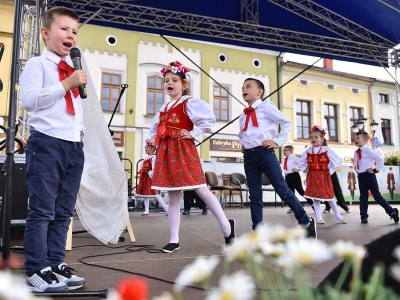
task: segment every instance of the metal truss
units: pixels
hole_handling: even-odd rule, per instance
[[[70,7],[76,11],[83,22],[88,19],[97,24],[101,23],[111,27],[123,27],[128,30],[138,30],[142,27],[166,33],[190,34],[192,36],[200,36],[215,37],[227,41],[239,41],[254,46],[261,45],[295,50],[317,54],[325,53],[332,56],[369,61],[375,63],[380,62],[387,65],[387,50],[394,45],[380,37],[380,42],[370,42],[379,36],[369,32],[366,39],[361,39],[362,33],[361,28],[342,30],[342,36],[347,34],[347,38],[335,38],[281,29],[249,23],[227,20],[199,15],[166,10],[137,5],[120,1],[96,0],[91,1],[71,0],[60,1],[48,0],[49,7],[61,5]],[[358,40],[349,39],[350,31],[354,31],[353,36],[357,36]]]

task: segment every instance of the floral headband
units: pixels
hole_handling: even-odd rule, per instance
[[[322,126],[316,125],[312,127],[309,132],[310,133],[314,131],[318,131],[322,132],[322,133],[325,137],[326,133],[326,132]]]
[[[149,146],[155,146],[153,141],[149,138],[145,140],[146,145]]]
[[[179,62],[180,61],[176,61],[170,63],[166,66],[162,68],[160,72],[164,75],[162,76],[165,77],[167,72],[171,72],[176,74],[180,76],[183,79],[184,83],[188,83],[188,78],[190,78],[189,74],[190,70]]]

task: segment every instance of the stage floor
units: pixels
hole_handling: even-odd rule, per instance
[[[151,210],[149,216],[143,218],[140,212],[130,212],[130,218],[136,239],[136,243],[130,243],[128,233],[124,232],[125,241],[115,245],[111,244],[106,246],[86,232],[73,235],[72,250],[66,253],[66,263],[76,270],[76,274],[85,278],[87,282],[85,286],[76,292],[95,291],[113,288],[120,279],[133,276],[125,272],[86,265],[80,262],[83,257],[99,255],[100,256],[83,259],[85,262],[136,273],[140,275],[145,275],[150,288],[150,299],[159,295],[164,291],[171,291],[173,283],[181,270],[198,256],[221,255],[221,251],[224,240],[216,220],[210,212],[204,216],[197,207],[190,215],[181,216],[180,243],[181,249],[169,254],[155,251],[147,250],[145,246],[152,246],[151,249],[160,249],[169,242],[168,217],[158,210]],[[348,224],[341,224],[335,217],[333,213],[323,215],[325,225],[317,225],[318,233],[318,238],[330,244],[340,239],[352,241],[356,244],[366,244],[393,230],[400,229],[400,225],[394,223],[379,205],[369,205],[369,224],[361,224],[358,205],[350,205],[351,213],[347,214],[340,209],[342,214],[348,219]],[[294,215],[287,213],[287,207],[264,207],[264,222],[273,224],[280,223],[287,227],[292,227],[297,225]],[[309,278],[294,278],[306,284],[315,287],[323,280],[332,269],[340,263],[340,259],[333,259],[328,262],[311,268]],[[226,208],[225,212],[228,218],[234,218],[237,223],[236,231],[238,236],[251,230],[250,213],[249,208]],[[183,291],[184,299],[196,300],[205,298],[204,291],[188,288]],[[217,286],[219,277],[223,272],[223,267],[221,263],[214,274],[212,282],[213,286]],[[74,217],[74,231],[79,231],[83,229],[77,217]],[[22,245],[22,240],[12,240],[11,245]],[[310,216],[316,216],[310,207],[305,207]],[[100,299],[96,297],[77,297],[73,299]],[[266,266],[269,272],[276,272],[272,267]],[[23,254],[11,253],[19,257],[23,260]]]

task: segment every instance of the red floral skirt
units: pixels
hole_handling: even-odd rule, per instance
[[[330,174],[324,171],[318,170],[312,170],[307,173],[306,180],[307,185],[304,197],[312,198],[316,200],[333,200],[334,196],[334,192],[331,178]]]
[[[138,185],[136,191],[136,195],[141,196],[145,196],[143,197],[150,196],[148,197],[153,196],[158,194],[157,190],[151,189],[152,181],[148,174],[149,173],[142,173],[140,176]]]
[[[205,176],[201,164],[195,144],[193,140],[173,138],[168,136],[160,140],[157,151],[152,182],[152,189],[167,191],[170,190],[190,190],[206,186]]]

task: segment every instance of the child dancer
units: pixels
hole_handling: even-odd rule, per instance
[[[194,140],[201,142],[204,133],[211,132],[211,128],[215,123],[215,115],[205,101],[188,96],[188,77],[190,70],[177,61],[175,61],[162,68],[161,72],[164,78],[164,88],[170,99],[169,103],[164,104],[154,118],[150,130],[150,135],[158,149],[156,159],[152,189],[168,191],[169,200],[168,205],[168,216],[170,231],[170,241],[162,250],[169,253],[179,249],[180,204],[181,190],[194,190],[203,200],[216,218],[224,235],[226,245],[233,243],[235,236],[235,221],[227,219],[217,199],[207,187],[203,171]]]
[[[145,151],[148,156],[143,161],[139,172],[140,176],[136,194],[137,196],[144,197],[144,205],[145,209],[141,216],[149,216],[149,198],[155,198],[162,207],[167,215],[168,213],[168,209],[166,205],[160,195],[158,195],[157,190],[151,189],[151,185],[153,176],[153,167],[155,164],[156,154],[155,156],[156,148],[151,139],[146,139],[145,144]]]
[[[369,139],[368,133],[361,131],[356,134],[355,144],[358,148],[354,154],[354,161],[355,169],[358,175],[358,181],[360,192],[360,209],[361,223],[368,223],[368,191],[371,191],[375,201],[385,209],[385,211],[395,223],[399,223],[399,213],[397,208],[392,208],[386,200],[381,196],[375,174],[380,170],[383,165],[383,158],[366,144]],[[374,162],[376,162],[375,168],[373,168]]]
[[[343,223],[347,223],[347,219],[341,216],[338,210],[338,208],[334,199],[334,191],[332,181],[330,175],[340,168],[342,160],[332,149],[327,146],[327,143],[324,137],[326,133],[322,127],[315,125],[310,131],[310,142],[312,147],[310,147],[301,155],[299,163],[300,168],[307,174],[306,179],[307,185],[304,197],[310,197],[313,201],[318,224],[324,224],[321,214],[321,208],[320,201],[329,201],[331,207],[334,212],[337,219]]]
[[[302,185],[302,181],[299,173],[300,169],[298,167],[299,158],[293,154],[294,148],[292,145],[286,145],[283,150],[284,157],[283,170],[285,175],[285,179],[289,188],[294,194],[296,189],[301,196],[304,196],[304,190]],[[305,198],[308,203],[312,208],[313,203],[311,199]],[[288,209],[287,213],[293,213],[292,209]]]
[[[286,182],[282,175],[281,167],[274,150],[280,147],[286,140],[290,131],[291,123],[281,111],[277,109],[273,102],[261,100],[265,91],[264,84],[257,79],[251,78],[247,78],[244,82],[242,88],[242,95],[249,107],[244,109],[244,114],[240,115],[239,122],[240,126],[239,141],[242,146],[245,172],[250,193],[250,206],[252,225],[253,231],[259,223],[263,223],[262,173],[270,180],[270,181],[276,192],[285,203],[293,210],[295,217],[299,224],[305,228],[308,237],[316,239],[317,235],[315,220],[307,215],[303,207],[292,191],[288,187]],[[278,127],[281,129],[278,134]]]

